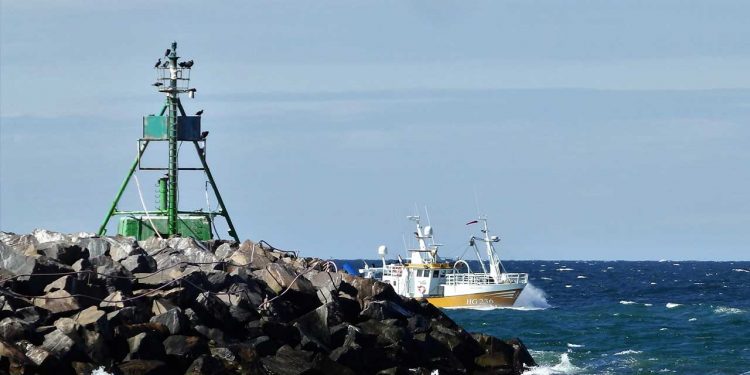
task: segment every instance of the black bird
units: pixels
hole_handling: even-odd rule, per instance
[[[155,82],[157,83],[153,83],[152,85],[158,87],[163,85],[163,83],[161,82]]]
[[[195,115],[197,116],[201,116],[203,114],[204,110],[203,109],[198,111],[197,111]]]
[[[186,62],[182,61],[184,62],[179,62],[178,65],[179,67],[184,68],[186,67]]]
[[[189,60],[189,61],[185,63],[185,67],[189,69],[190,68],[194,65],[194,61],[193,60]]]
[[[161,64],[161,60],[160,57],[154,66],[154,68],[158,68]]]
[[[210,131],[203,131],[201,134],[201,139],[205,139],[208,136],[209,132]]]
[[[166,57],[170,54],[171,50],[172,49],[166,49],[164,56]]]
[[[169,64],[169,61],[165,61],[162,65],[162,68],[167,68]]]

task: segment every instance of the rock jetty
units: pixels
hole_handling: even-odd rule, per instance
[[[65,234],[43,230],[24,235],[0,232],[0,374],[89,374],[97,368],[113,374],[518,374],[535,362],[519,339],[504,341],[484,334],[469,334],[429,302],[399,297],[388,284],[336,271],[335,263],[276,249],[266,243],[214,241],[198,242],[190,238],[134,240],[126,237],[98,237],[87,233]]]

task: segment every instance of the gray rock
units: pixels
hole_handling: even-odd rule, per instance
[[[45,335],[41,348],[54,355],[61,360],[68,358],[71,354],[75,341],[59,329],[56,329]]]
[[[136,241],[131,238],[125,237],[119,236],[113,237],[105,237],[105,239],[109,244],[109,256],[115,261],[120,261],[132,255],[140,254],[144,254],[145,252],[137,246]]]
[[[301,350],[296,350],[286,344],[277,351],[275,355],[261,358],[261,362],[265,370],[271,373],[279,375],[297,375],[305,373],[312,370],[315,366],[312,362],[312,353]]]
[[[211,328],[206,326],[201,325],[193,326],[193,329],[206,339],[214,342],[219,345],[224,345],[228,342],[225,338],[224,332],[219,329],[215,328]]]
[[[271,263],[261,270],[253,272],[257,275],[277,294],[283,292],[286,288],[302,293],[315,295],[316,291],[310,281],[303,277],[297,277],[297,274],[289,266],[276,263]]]
[[[226,362],[236,362],[236,357],[232,351],[228,348],[224,347],[211,347],[210,350],[211,356],[212,356]]]
[[[230,315],[228,306],[214,295],[209,293],[200,293],[191,306],[201,321],[206,325],[213,327],[220,327],[226,329],[237,329],[237,325]]]
[[[163,341],[165,352],[168,356],[178,359],[182,361],[187,360],[191,361],[200,356],[201,355],[209,353],[209,348],[206,342],[203,338],[195,336],[172,335]]]
[[[43,309],[36,306],[30,306],[22,308],[15,310],[15,316],[19,318],[25,322],[32,325],[42,325],[49,317],[51,313],[47,310]]]
[[[187,318],[177,306],[164,313],[155,316],[150,319],[150,322],[153,322],[163,324],[169,330],[170,334],[175,335],[186,332],[190,326],[189,321]]]
[[[156,261],[151,257],[147,255],[141,254],[137,254],[135,255],[131,255],[120,261],[120,264],[126,269],[132,273],[150,273],[156,271]]]
[[[0,339],[0,363],[3,363],[4,359],[8,361],[8,367],[2,369],[7,369],[10,374],[24,374],[24,367],[25,367],[33,362],[31,361],[22,350],[11,344]]]
[[[36,239],[33,235],[18,235],[14,233],[10,232],[6,232],[0,231],[0,243],[1,243],[14,249],[18,252],[24,254],[27,250],[34,249],[38,245],[38,241]]]
[[[366,305],[360,314],[362,317],[371,319],[382,320],[395,318],[400,319],[411,317],[413,314],[396,303],[389,301],[366,301]]]
[[[46,294],[42,297],[32,299],[33,304],[46,310],[47,310],[53,314],[60,314],[78,310],[81,308],[77,297],[71,296],[71,294],[64,290],[58,290]]]
[[[226,259],[232,256],[236,249],[232,247],[230,243],[226,243],[219,246],[214,253],[219,259]]]
[[[71,265],[80,259],[85,259],[89,257],[89,253],[73,242],[63,240],[61,241],[56,241],[41,243],[35,248],[37,252],[50,258],[55,259],[64,264]]]
[[[328,351],[331,344],[331,340],[328,322],[328,311],[329,305],[322,305],[316,309],[300,317],[295,321],[294,326],[298,328],[301,336],[301,344],[304,349],[310,350],[319,348]]]
[[[89,259],[84,259],[82,258],[77,261],[71,266],[74,271],[79,272],[87,270],[93,270],[92,264],[91,263]]]
[[[261,356],[266,356],[273,355],[277,351],[280,346],[276,341],[272,340],[267,336],[261,336],[249,341],[250,345],[255,348],[256,352]]]
[[[391,285],[372,279],[366,279],[361,277],[345,274],[341,274],[342,283],[339,287],[339,291],[347,291],[349,294],[352,287],[356,295],[351,295],[360,302],[360,307],[365,308],[365,299],[380,300],[388,300],[394,302],[399,302],[402,298],[396,294]],[[349,284],[350,288],[343,288],[344,284]]]
[[[228,273],[223,271],[214,270],[206,273],[206,280],[208,284],[208,289],[215,292],[225,289],[230,281],[230,277]]]
[[[167,373],[170,373],[170,369],[165,362],[156,360],[146,360],[139,359],[135,360],[130,360],[118,365],[119,372],[123,375],[159,375]]]
[[[151,332],[142,332],[129,338],[127,341],[129,349],[129,353],[126,357],[127,360],[138,359],[155,359],[157,360],[164,359],[165,355],[164,347],[160,338],[155,334]]]
[[[70,275],[66,275],[61,277],[50,283],[42,290],[47,293],[60,290],[64,290],[70,293],[75,293],[75,285],[77,281],[74,277]]]
[[[226,368],[221,361],[208,355],[202,355],[194,360],[188,368],[185,373],[185,375],[201,375],[205,374],[212,375],[217,375],[224,374]]]
[[[121,291],[116,291],[111,293],[105,298],[103,300],[99,305],[99,307],[104,308],[122,308],[126,306],[124,301],[126,298]]]
[[[113,358],[108,341],[102,333],[87,330],[83,330],[82,337],[85,354],[94,362],[100,364],[110,364],[113,362]]]
[[[31,331],[31,325],[24,321],[20,319],[13,317],[8,317],[0,321],[0,339],[9,342],[14,342],[27,337]]]
[[[83,310],[73,317],[74,322],[88,330],[106,334],[108,336],[111,332],[110,324],[105,311],[99,310],[95,305]]]
[[[0,243],[0,268],[1,268],[15,275],[31,274],[35,271],[36,262],[34,258],[27,256],[13,248],[3,243]]]
[[[262,269],[274,262],[275,259],[271,256],[268,251],[250,241],[245,241],[240,246],[240,247],[229,256],[230,266],[230,270],[234,270],[238,268],[249,268],[255,270]]]
[[[58,363],[55,357],[48,351],[43,348],[34,345],[30,342],[26,340],[21,340],[16,344],[19,348],[29,360],[37,366],[43,368],[47,368],[54,367],[54,364]]]
[[[102,238],[83,238],[79,239],[76,243],[82,248],[87,250],[89,254],[89,257],[96,257],[104,255],[108,253],[110,249],[110,243],[106,239]]]

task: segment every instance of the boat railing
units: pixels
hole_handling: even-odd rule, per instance
[[[392,276],[399,277],[403,274],[404,266],[400,264],[390,264],[392,265],[387,265],[383,270],[383,276]]]
[[[446,275],[445,285],[456,285],[461,284],[482,285],[513,283],[524,284],[528,282],[528,274],[524,273],[508,273],[502,274],[500,280],[497,280],[488,273],[458,273]]]

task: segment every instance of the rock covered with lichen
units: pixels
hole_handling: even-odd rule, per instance
[[[398,296],[388,284],[336,271],[333,263],[273,248],[266,243],[217,241],[199,242],[189,238],[135,240],[123,237],[98,237],[87,233],[67,234],[38,230],[24,236],[0,231],[0,373],[21,374],[43,373],[88,374],[97,368],[115,374],[432,374],[436,369],[438,374],[514,374],[535,363],[519,339],[505,341],[484,334],[469,334],[428,302]]]

